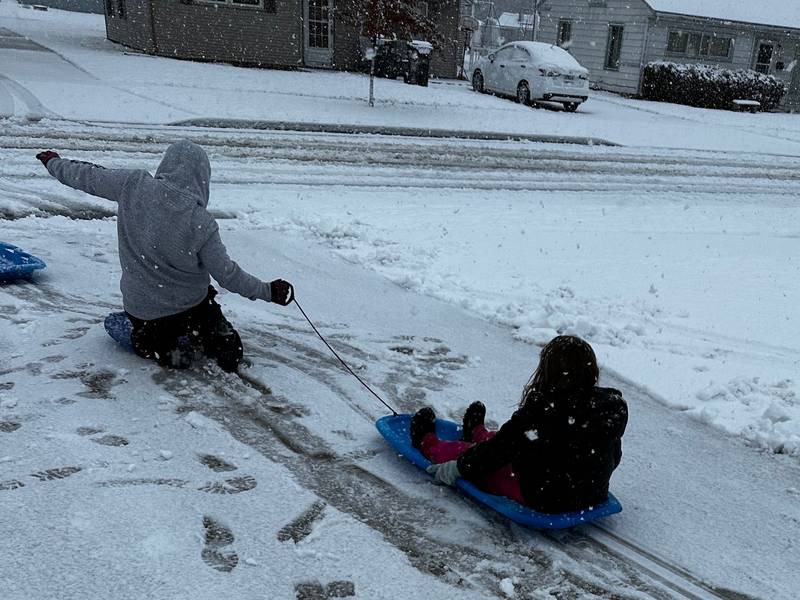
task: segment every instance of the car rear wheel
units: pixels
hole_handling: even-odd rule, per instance
[[[523,81],[518,84],[516,98],[517,102],[521,104],[526,106],[530,105],[530,90],[528,84]]]
[[[473,74],[472,79],[472,86],[474,91],[480,93],[485,93],[484,82],[484,78],[481,72],[476,70]]]
[[[579,103],[575,102],[568,102],[563,104],[564,108],[565,111],[570,112],[574,112],[578,109]]]

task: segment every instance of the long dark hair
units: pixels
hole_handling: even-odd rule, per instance
[[[552,395],[569,395],[593,388],[599,379],[599,370],[595,354],[591,346],[578,336],[565,335],[556,337],[542,348],[538,366],[523,390],[520,406],[524,405],[529,398],[538,395],[546,397]]]

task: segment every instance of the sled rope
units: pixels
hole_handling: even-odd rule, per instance
[[[385,401],[357,374],[352,370],[331,345],[330,345],[307,315],[295,297],[292,300],[316,334],[350,374],[351,374],[376,398],[387,408],[392,412],[395,417],[399,414]]]

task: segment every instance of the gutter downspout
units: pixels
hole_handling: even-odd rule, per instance
[[[637,95],[641,97],[642,93],[643,75],[645,64],[645,59],[647,55],[649,38],[649,32],[651,25],[657,24],[658,16],[656,13],[654,20],[652,17],[647,19],[645,29],[642,53],[640,60],[639,75],[637,87]]]
[[[151,37],[153,50],[153,54],[158,55],[158,44],[157,40],[155,23],[154,12],[154,0],[150,0],[148,3],[148,7],[150,20],[151,33]]]

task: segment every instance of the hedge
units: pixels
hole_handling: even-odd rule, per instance
[[[754,100],[760,102],[762,110],[770,110],[778,107],[786,91],[783,83],[773,76],[763,74],[750,70],[732,70],[704,64],[681,64],[663,61],[647,63],[643,71],[642,94],[645,99],[670,102],[705,108],[728,109],[732,108],[734,99]]]

